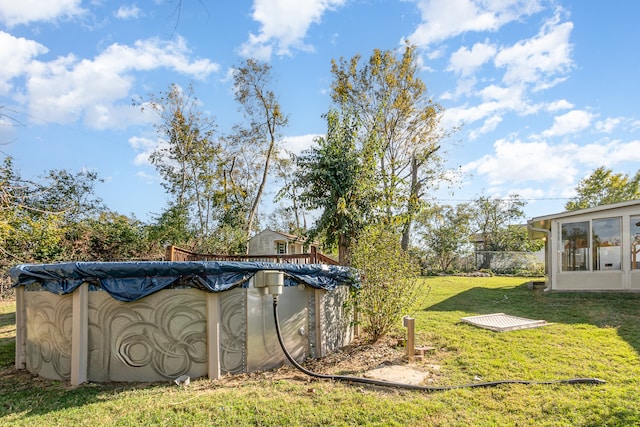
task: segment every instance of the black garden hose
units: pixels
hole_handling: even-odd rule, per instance
[[[305,368],[294,359],[285,346],[280,329],[278,311],[278,295],[273,295],[273,311],[276,331],[279,343],[285,355],[294,367],[306,374],[313,377],[337,381],[342,381],[380,386],[393,387],[412,390],[417,390],[430,392],[451,390],[462,388],[485,387],[492,387],[504,384],[517,384],[538,385],[543,384],[547,385],[552,384],[605,384],[606,381],[596,378],[575,378],[558,380],[544,381],[512,380],[503,380],[487,382],[483,382],[449,386],[426,386],[394,382],[360,377],[322,374],[313,372]]]

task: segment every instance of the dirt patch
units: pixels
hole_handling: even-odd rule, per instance
[[[363,375],[363,377],[397,383],[415,385],[422,385],[431,374],[422,370],[419,370],[411,366],[399,365],[389,365],[367,371]]]
[[[302,366],[315,373],[330,375],[355,376],[378,379],[386,381],[420,385],[425,385],[436,381],[439,374],[440,366],[434,358],[408,363],[404,347],[398,345],[398,338],[388,337],[373,343],[357,340],[347,346],[319,359],[311,359],[304,362]],[[290,365],[286,365],[278,369],[224,377],[219,382],[230,385],[242,382],[248,379],[305,381],[315,380]]]

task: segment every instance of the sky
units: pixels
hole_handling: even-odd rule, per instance
[[[133,105],[132,100],[145,100],[168,89],[170,84],[192,85],[203,111],[215,118],[219,132],[228,132],[243,119],[233,96],[231,73],[244,59],[253,58],[270,64],[274,77],[273,88],[290,123],[283,131],[283,148],[298,153],[327,130],[322,115],[330,109],[331,60],[359,55],[367,59],[375,49],[398,50],[408,41],[417,47],[421,78],[425,83],[430,97],[444,107],[442,126],[455,132],[442,143],[448,170],[460,173],[457,181],[429,192],[435,203],[456,204],[484,195],[504,198],[515,192],[528,202],[524,210],[528,218],[561,212],[579,181],[600,166],[631,175],[640,169],[640,77],[640,25],[640,2],[633,0],[594,1],[588,0],[263,0],[245,1],[167,0],[108,1],[104,0],[0,0],[0,151],[11,158],[22,177],[36,180],[51,169],[94,170],[105,180],[95,190],[111,210],[147,221],[157,216],[168,202],[157,173],[147,159],[159,142],[154,127],[158,116]],[[267,212],[277,184],[272,178],[263,213]]]

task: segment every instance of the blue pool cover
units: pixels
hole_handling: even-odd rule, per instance
[[[339,286],[349,286],[358,287],[359,283],[356,271],[348,267],[313,264],[288,264],[264,262],[215,262],[211,261],[175,262],[147,261],[149,262],[76,262],[49,264],[24,264],[11,268],[9,272],[14,287],[35,284],[39,284],[44,290],[61,295],[71,293],[84,282],[108,292],[115,299],[127,302],[137,300],[163,289],[173,287],[191,287],[210,292],[221,292],[237,287],[247,287],[249,279],[257,272],[263,270],[273,270],[282,271],[285,276],[285,286],[293,286],[303,284],[319,289],[332,290]]]

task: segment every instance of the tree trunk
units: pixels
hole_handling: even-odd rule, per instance
[[[266,157],[261,182],[259,186],[258,191],[255,198],[250,211],[247,223],[246,236],[247,240],[246,247],[246,252],[248,255],[248,242],[253,225],[257,212],[260,201],[266,185],[267,180],[270,161],[274,149],[275,143],[275,138],[276,137],[272,136],[268,151]]]
[[[419,196],[421,184],[418,179],[418,163],[414,152],[411,159],[411,184],[409,198],[407,202],[407,213],[404,220],[401,241],[401,247],[403,251],[407,251],[409,247],[411,231],[411,226],[416,212],[418,208]]]
[[[348,237],[342,233],[339,237],[338,249],[339,253],[339,264],[343,266],[350,266],[351,254],[351,249]]]

